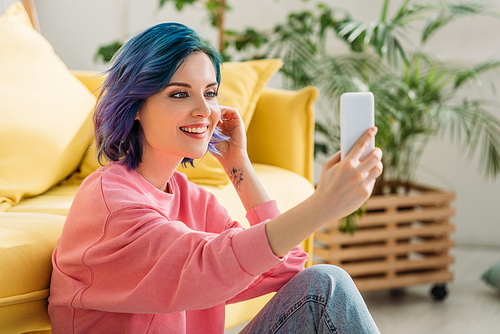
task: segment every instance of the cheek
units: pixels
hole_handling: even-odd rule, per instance
[[[214,124],[216,127],[221,117],[221,109],[219,104],[217,102],[217,104],[211,107],[211,118]]]

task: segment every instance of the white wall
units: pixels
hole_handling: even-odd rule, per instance
[[[160,11],[157,10],[157,0],[35,0],[42,33],[53,46],[56,52],[69,67],[74,69],[103,70],[106,66],[94,64],[92,58],[98,46],[118,38],[128,37],[156,23],[167,21],[176,21],[184,23],[196,29],[215,43],[216,39],[215,31],[207,23],[203,10],[197,9],[179,13],[170,5]],[[479,161],[477,156],[470,162],[464,157],[464,150],[450,144],[446,138],[433,141],[425,151],[418,174],[418,181],[431,185],[455,191],[457,195],[456,206],[457,214],[454,220],[457,226],[455,237],[457,243],[491,245],[500,246],[500,218],[497,211],[500,206],[500,177],[495,181],[485,181],[477,171]],[[467,63],[476,63],[492,57],[500,58],[500,19],[488,18],[464,19],[451,25],[437,35],[427,49],[443,60]],[[303,2],[299,0],[228,0],[233,9],[227,18],[227,27],[238,29],[244,26],[256,26],[262,28],[270,28],[277,22],[283,21],[288,12],[309,6],[314,2]],[[378,18],[382,0],[322,0],[327,4],[348,9],[358,20],[369,20]],[[473,96],[482,96],[494,99],[500,104],[499,98],[490,92],[475,91]],[[397,0],[392,3],[391,11],[395,12],[396,6],[402,0]],[[500,108],[495,108],[494,113],[500,120]],[[500,82],[498,76],[494,79],[500,90]],[[500,8],[500,0],[491,2]],[[338,51],[342,52],[340,45]]]

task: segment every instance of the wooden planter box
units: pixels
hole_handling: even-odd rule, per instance
[[[359,229],[354,235],[344,234],[338,231],[338,221],[315,233],[314,262],[332,264],[342,267],[352,276],[359,290],[364,291],[384,289],[397,289],[412,285],[431,283],[443,288],[445,295],[444,283],[451,281],[454,277],[448,266],[455,261],[448,252],[454,243],[449,236],[455,227],[449,222],[455,211],[449,206],[455,197],[454,193],[424,187],[414,186],[409,195],[372,196],[366,203],[366,214],[357,221]]]

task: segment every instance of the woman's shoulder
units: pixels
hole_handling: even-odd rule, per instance
[[[157,202],[163,202],[162,193],[144,179],[133,169],[129,170],[126,166],[118,162],[113,162],[105,166],[100,168],[85,179],[80,188],[84,196],[94,196],[103,200],[110,213],[129,207],[157,206]]]

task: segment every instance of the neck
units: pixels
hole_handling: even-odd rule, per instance
[[[136,169],[139,174],[156,188],[162,191],[166,191],[168,182],[183,158],[175,157],[159,154],[148,154],[146,150],[145,150],[140,163]]]

